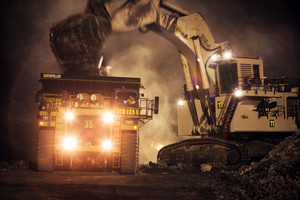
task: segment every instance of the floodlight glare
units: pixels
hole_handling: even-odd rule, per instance
[[[240,97],[243,96],[243,93],[241,89],[236,89],[234,93],[236,97]]]
[[[183,106],[184,104],[184,100],[180,100],[176,103],[180,106]]]
[[[226,59],[231,59],[232,57],[232,53],[229,51],[227,51],[223,53],[223,58]]]

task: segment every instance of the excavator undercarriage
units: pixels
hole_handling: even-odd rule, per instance
[[[292,135],[286,133],[275,139],[273,138],[259,138],[255,139],[245,138],[225,139],[220,136],[222,135],[208,136],[199,136],[196,138],[183,140],[179,142],[168,145],[159,150],[157,157],[157,163],[161,166],[169,167],[173,165],[190,168],[199,168],[203,164],[209,164],[215,168],[219,168],[227,170],[231,170],[236,169],[243,165],[248,165],[253,161],[257,161],[265,156],[278,144],[287,136]],[[261,137],[263,133],[259,136]]]
[[[246,148],[240,143],[229,140],[224,139],[215,137],[202,137],[204,138],[190,139],[184,140],[167,146],[161,149],[158,153],[158,165],[177,165],[181,163],[185,166],[195,166],[199,165],[203,163],[208,163],[215,167],[220,167],[226,169],[234,169],[238,167],[243,164],[248,164],[249,160],[248,152]]]

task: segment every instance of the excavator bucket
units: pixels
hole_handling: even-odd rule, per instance
[[[56,24],[54,24],[50,30],[50,45],[55,56],[60,66],[63,73],[68,74],[76,74],[95,75],[99,74],[98,64],[102,53],[103,44],[106,39],[111,31],[111,25],[109,20],[103,17],[98,17],[91,14],[86,13],[72,16]]]

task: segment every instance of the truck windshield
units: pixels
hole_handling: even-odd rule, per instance
[[[133,91],[120,91],[116,93],[116,100],[117,104],[127,106],[131,106],[133,107],[138,105],[138,96],[137,92]]]
[[[230,93],[232,93],[234,90],[238,85],[237,66],[237,64],[235,63],[226,63],[228,64],[223,64],[219,65],[219,76],[220,90],[221,94]]]

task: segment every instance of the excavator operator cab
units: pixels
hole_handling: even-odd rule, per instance
[[[234,58],[229,60],[219,60],[214,62],[212,67],[209,68],[215,69],[215,82],[217,89],[217,95],[223,95],[233,93],[238,90],[246,90],[250,87],[255,85],[259,86],[263,84],[263,62],[261,58],[243,57]]]

